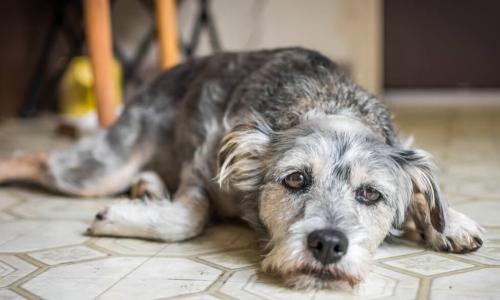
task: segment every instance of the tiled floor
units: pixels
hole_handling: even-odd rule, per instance
[[[255,237],[249,229],[240,225],[221,225],[211,228],[201,237],[185,243],[170,244],[128,239],[90,238],[82,234],[97,210],[113,199],[86,200],[65,198],[26,188],[0,187],[0,299],[42,298],[47,299],[155,299],[159,298],[212,299],[373,299],[500,299],[500,108],[420,109],[397,109],[397,122],[403,134],[414,133],[416,144],[434,154],[441,168],[442,185],[453,205],[475,219],[488,229],[486,245],[476,253],[465,255],[449,255],[433,252],[405,242],[384,243],[376,254],[377,262],[367,280],[352,292],[324,291],[299,292],[283,288],[272,276],[257,273],[258,255],[255,244]],[[0,125],[0,156],[5,156],[15,149],[44,149],[67,144],[64,140],[57,139],[50,131],[50,121],[34,121],[25,123],[7,122]]]

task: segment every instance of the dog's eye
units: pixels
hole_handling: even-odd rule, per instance
[[[298,190],[303,189],[308,186],[308,181],[306,175],[300,172],[294,172],[285,177],[283,184],[287,187],[293,190]]]
[[[375,189],[371,187],[365,186],[356,190],[356,200],[360,202],[361,203],[369,205],[374,204],[379,201],[382,197],[380,193]]]

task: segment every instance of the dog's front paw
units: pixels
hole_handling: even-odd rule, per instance
[[[474,221],[465,215],[450,208],[449,211],[449,218],[448,223],[445,228],[444,232],[431,241],[429,241],[431,245],[435,250],[447,252],[460,253],[465,253],[477,250],[483,245],[483,234],[484,230]]]
[[[113,221],[109,219],[109,214],[110,206],[108,206],[97,213],[94,218],[89,228],[87,229],[86,234],[93,236],[112,235],[112,225]]]
[[[103,209],[96,214],[90,226],[87,230],[87,235],[98,236],[129,236],[134,220],[137,216],[137,208],[142,206],[141,202],[127,199],[123,200],[108,206]]]
[[[135,200],[126,199],[111,205],[98,212],[87,231],[87,235],[98,236],[107,236],[130,237],[149,238],[153,239],[157,238],[157,231],[153,222],[159,218],[156,209],[158,206],[151,203]]]

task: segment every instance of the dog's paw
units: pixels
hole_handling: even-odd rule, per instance
[[[139,201],[134,199],[132,200],[126,199],[113,204],[105,208],[97,213],[89,228],[87,230],[87,234],[93,236],[106,236],[129,237],[150,238],[155,239],[157,232],[154,225],[154,221],[158,219],[158,215],[156,211],[157,206],[149,202]]]
[[[113,226],[112,225],[113,221],[109,219],[109,214],[110,206],[108,206],[100,211],[95,215],[94,219],[89,227],[86,232],[87,235],[96,236],[109,235],[113,235],[111,230]]]
[[[169,198],[167,190],[163,183],[162,179],[154,172],[143,172],[136,177],[131,187],[130,193],[131,199],[164,200]]]
[[[137,201],[126,199],[106,207],[97,213],[86,233],[93,236],[131,236],[131,228],[133,227],[137,212],[137,208],[144,205]]]
[[[439,251],[457,253],[465,253],[477,250],[483,245],[483,234],[484,230],[474,221],[465,215],[450,208],[449,211],[449,219],[447,224],[443,233],[435,237],[433,240],[429,241],[431,245],[435,250]]]

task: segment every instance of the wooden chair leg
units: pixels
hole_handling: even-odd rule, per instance
[[[176,5],[175,0],[155,0],[155,8],[157,23],[157,27],[159,46],[161,68],[165,69],[173,66],[179,63],[180,57],[180,51],[178,43],[177,21],[176,12]]]
[[[115,121],[116,91],[114,86],[113,71],[113,62],[110,15],[109,0],[84,0],[85,18],[85,23],[87,46],[89,51],[94,77],[94,83],[99,123],[101,127],[108,127]]]

